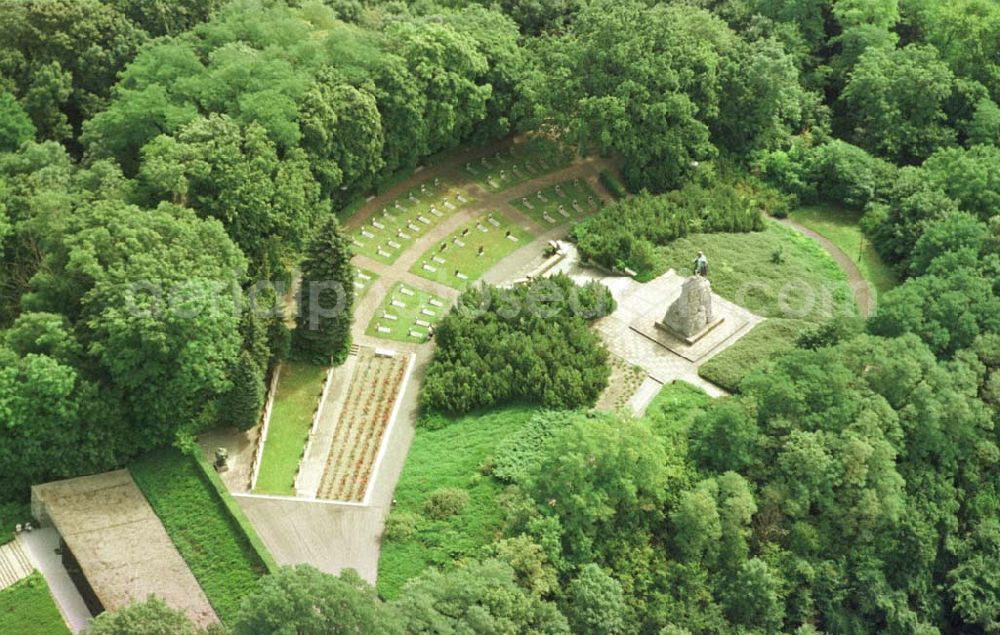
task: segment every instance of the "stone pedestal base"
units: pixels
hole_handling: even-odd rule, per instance
[[[708,325],[698,332],[690,336],[686,336],[678,332],[663,321],[655,322],[654,327],[684,342],[689,346],[692,346],[710,333],[724,322],[725,317],[719,317],[712,321]]]

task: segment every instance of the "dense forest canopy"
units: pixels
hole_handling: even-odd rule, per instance
[[[738,394],[704,405],[694,417],[663,411],[639,421],[609,417],[566,416],[546,435],[533,466],[511,479],[503,501],[508,522],[493,551],[462,568],[427,572],[407,585],[405,598],[383,605],[354,578],[333,581],[290,571],[261,588],[267,598],[285,593],[355,608],[351,623],[388,632],[801,633],[993,633],[1000,629],[1000,115],[1000,4],[991,0],[482,0],[308,0],[0,0],[0,471],[5,477],[0,500],[23,500],[31,483],[119,467],[138,454],[217,424],[252,425],[268,370],[289,354],[329,363],[345,356],[349,324],[329,320],[314,337],[291,336],[279,311],[248,311],[244,290],[266,288],[255,297],[268,308],[279,302],[296,268],[348,281],[350,252],[336,217],[355,202],[438,153],[519,133],[543,134],[616,160],[635,199],[609,207],[575,232],[582,248],[606,266],[643,265],[652,247],[702,227],[720,231],[757,230],[775,188],[800,204],[823,202],[860,215],[866,236],[902,279],[861,332],[824,327],[747,377]],[[528,325],[454,317],[440,331],[483,352],[483,360],[464,359],[455,345],[437,363],[424,404],[459,411],[524,397],[557,407],[591,402],[608,373],[584,320]],[[506,362],[498,345],[566,339],[551,360],[523,354],[528,370],[506,381],[524,381],[580,348],[598,368],[543,384],[480,394]],[[249,602],[236,631],[250,632],[272,623]],[[333,618],[290,611],[285,621],[323,630]],[[137,608],[155,622],[166,607]]]

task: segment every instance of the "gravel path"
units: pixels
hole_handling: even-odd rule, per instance
[[[866,318],[872,314],[873,306],[872,287],[867,281],[854,261],[833,242],[814,231],[788,218],[783,218],[782,223],[813,239],[831,255],[845,274],[853,291],[860,316]]]
[[[357,228],[400,194],[429,179],[452,176],[465,183],[464,189],[475,199],[418,239],[391,265],[384,265],[363,256],[355,256],[355,264],[378,274],[379,278],[356,305],[352,331],[353,342],[364,346],[391,348],[402,354],[413,352],[417,355],[412,377],[403,395],[400,408],[374,482],[369,506],[313,501],[301,499],[240,495],[237,500],[272,553],[280,564],[309,563],[324,571],[335,574],[346,568],[353,568],[372,584],[376,580],[384,520],[391,508],[394,492],[415,432],[419,390],[433,351],[433,342],[421,345],[381,340],[364,334],[369,321],[381,305],[385,293],[398,281],[429,291],[447,299],[454,299],[460,292],[409,273],[409,269],[427,249],[460,227],[488,211],[497,210],[519,224],[539,229],[535,223],[509,206],[507,202],[560,182],[582,177],[604,201],[610,196],[598,182],[599,171],[614,167],[610,160],[598,158],[579,159],[570,165],[500,192],[487,191],[464,172],[464,163],[481,156],[489,155],[508,145],[510,141],[460,152],[410,176],[366,204],[343,225],[348,228]],[[565,234],[566,225],[545,232],[495,265],[482,278],[492,284],[517,278],[526,261],[541,253],[547,241]],[[336,419],[322,415],[324,422]]]

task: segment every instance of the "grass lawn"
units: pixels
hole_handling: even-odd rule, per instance
[[[600,209],[601,200],[582,179],[571,180],[540,190],[533,195],[511,200],[509,204],[534,220],[541,226],[546,228],[555,227],[571,221],[578,221]]]
[[[539,137],[522,144],[510,147],[491,156],[467,163],[465,167],[465,173],[473,178],[490,191],[499,192],[521,183],[569,165],[574,154],[568,149],[553,141],[543,137]]]
[[[143,456],[129,467],[132,476],[163,524],[171,539],[186,562],[222,621],[231,624],[244,596],[255,588],[260,577],[267,572],[269,556],[236,504],[218,482],[213,483],[193,457],[185,455],[174,449],[163,449]]]
[[[527,243],[531,235],[526,230],[510,221],[500,213],[494,212],[481,217],[466,227],[453,233],[442,242],[428,249],[411,269],[412,273],[430,280],[458,289],[463,289],[474,282],[499,261]]]
[[[44,577],[36,571],[26,578],[5,589],[0,592],[0,633],[10,634],[53,635],[67,635],[71,632],[65,623],[50,593]]]
[[[704,251],[709,261],[709,278],[716,293],[762,316],[820,321],[836,316],[857,316],[857,309],[846,276],[828,253],[813,240],[773,220],[767,220],[763,232],[692,234],[657,249],[662,261],[662,270],[672,268],[684,275],[689,275],[693,261],[699,250]],[[780,251],[781,263],[774,263],[774,254]]]
[[[5,503],[0,503],[0,545],[10,542],[14,537],[14,531],[16,523],[22,523],[31,519],[30,507],[28,503],[14,502],[9,502]]]
[[[755,367],[771,358],[793,349],[796,340],[810,325],[802,320],[771,318],[757,325],[747,334],[699,368],[699,375],[730,392],[736,392],[742,379]]]
[[[418,428],[394,495],[397,501],[392,514],[419,514],[416,532],[405,539],[384,539],[379,564],[378,591],[385,598],[397,598],[405,582],[430,566],[445,566],[461,558],[478,554],[479,550],[495,540],[503,525],[503,514],[495,499],[503,488],[501,482],[479,473],[479,467],[493,452],[499,442],[525,426],[538,409],[522,406],[507,408],[450,419],[435,416],[435,430],[425,426]],[[442,520],[433,520],[423,516],[423,506],[430,493],[442,487],[466,488],[470,496],[469,504],[458,514]]]
[[[392,264],[420,235],[454,213],[457,209],[472,200],[470,196],[448,182],[439,179],[436,186],[433,180],[405,192],[374,215],[361,227],[352,232],[353,251],[357,254],[362,254],[384,264]]]
[[[290,361],[282,364],[266,441],[261,460],[255,492],[260,493],[284,495],[294,495],[294,480],[323,387],[327,371],[323,367],[307,363]]]
[[[371,288],[378,279],[378,275],[371,271],[359,267],[355,267],[355,276],[354,280],[355,296],[356,301],[361,299]]]
[[[868,282],[872,284],[878,292],[884,292],[894,287],[898,282],[893,270],[882,261],[870,241],[866,240],[859,227],[860,213],[827,205],[798,208],[789,215],[791,219],[812,230],[831,241],[857,263],[862,274]]]
[[[385,339],[407,342],[423,341],[427,339],[429,327],[442,319],[448,310],[448,305],[446,300],[417,288],[398,282],[386,296],[381,307],[366,329],[368,335]],[[415,337],[410,332],[420,335]]]

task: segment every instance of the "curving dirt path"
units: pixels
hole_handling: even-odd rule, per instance
[[[789,218],[779,219],[785,225],[814,240],[825,250],[830,254],[847,277],[855,298],[859,313],[862,318],[868,318],[872,313],[874,308],[872,286],[864,277],[855,262],[833,242],[814,231]]]

